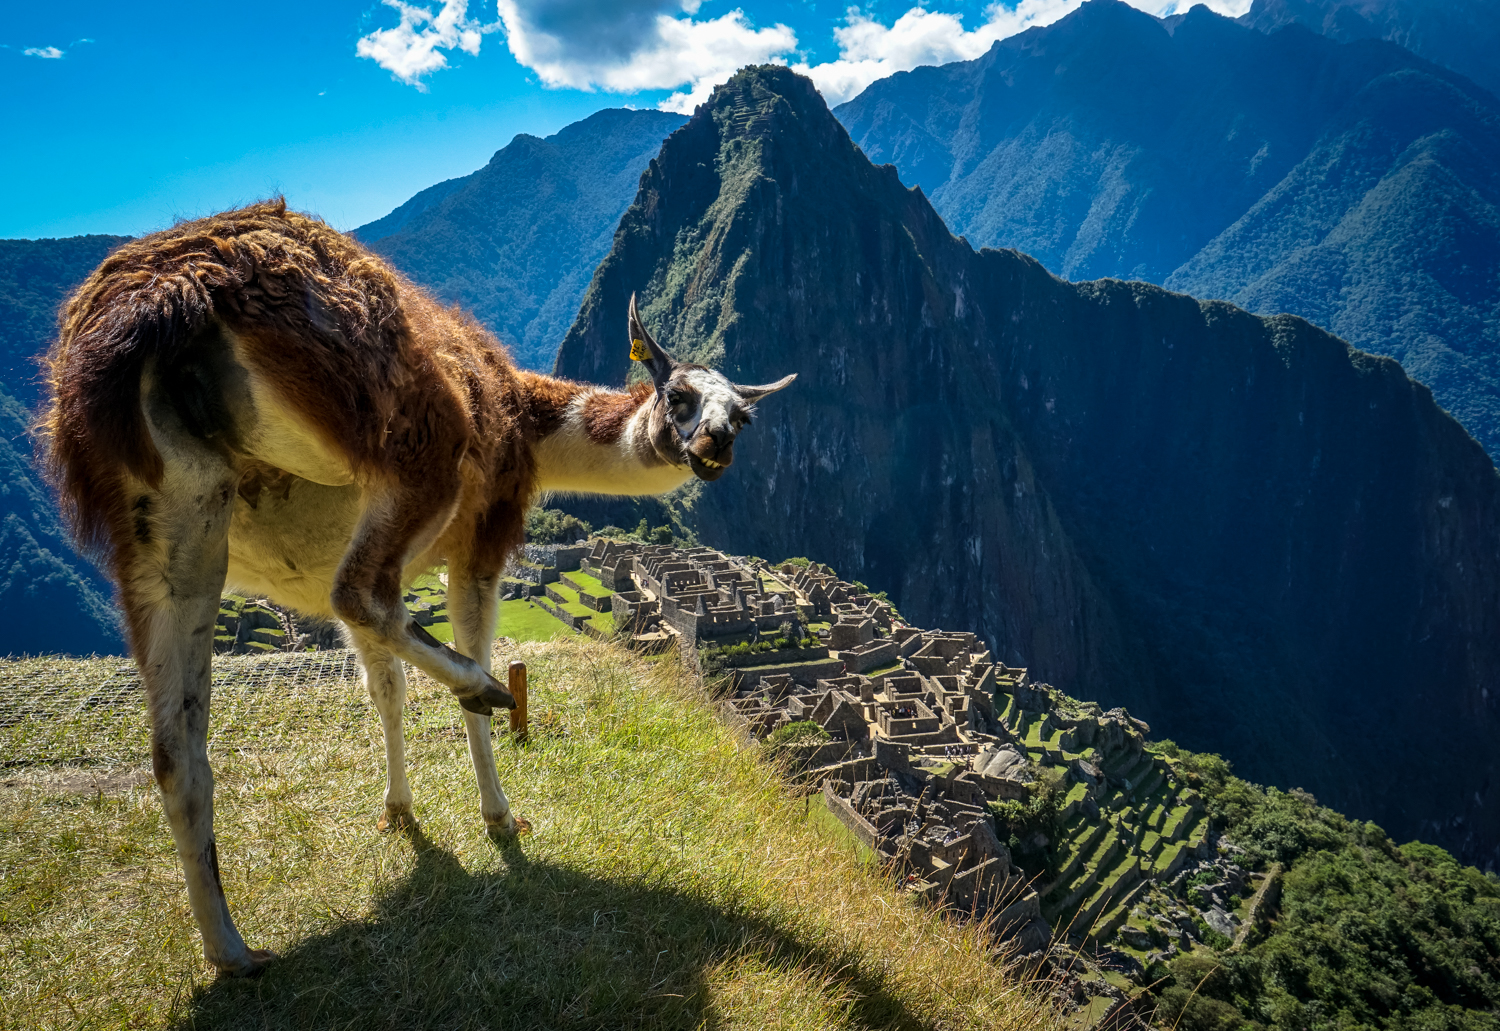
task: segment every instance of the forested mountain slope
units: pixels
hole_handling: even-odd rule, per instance
[[[56,335],[57,309],[66,296],[124,237],[93,235],[63,239],[0,240],[0,655],[120,653],[124,648],[108,582],[86,561],[75,553],[60,521],[50,493],[32,466],[28,429],[41,394],[41,368],[36,361]]]
[[[48,489],[41,483],[30,462],[29,413],[0,387],[0,655],[39,654],[121,654],[124,650],[117,613],[110,600],[112,590],[100,575],[73,551]]]
[[[1500,758],[1500,477],[1482,449],[1393,362],[1361,353],[1294,316],[1265,319],[1138,282],[1065,283],[1017,252],[975,251],[953,236],[924,197],[863,157],[807,80],[777,67],[741,72],[668,141],[647,173],[558,355],[558,373],[607,384],[624,381],[630,366],[623,322],[630,292],[640,292],[646,322],[678,356],[721,366],[739,382],[760,382],[798,371],[795,386],[765,401],[724,479],[678,499],[679,518],[721,549],[767,556],[815,554],[891,597],[915,623],[982,632],[1000,657],[1079,696],[1128,706],[1159,734],[1231,756],[1250,779],[1311,790],[1327,803],[1387,826],[1396,836],[1435,839],[1483,865],[1500,845]]]
[[[34,407],[40,395],[40,368],[36,360],[56,337],[58,308],[68,293],[85,278],[108,253],[129,238],[115,236],[93,235],[59,239],[23,240],[0,240],[0,384],[25,406]]]
[[[387,216],[352,232],[424,287],[470,311],[505,341],[520,365],[539,370],[549,369],[595,266],[608,250],[617,221],[633,197],[639,178],[666,135],[682,124],[683,116],[665,112],[606,109],[543,139],[520,134],[483,168],[469,176],[440,183],[420,193]]]
[[[897,74],[874,84],[836,112],[871,161],[895,163],[907,184],[920,185],[952,229],[977,246],[1016,246],[1067,279],[1140,278],[1199,296],[1227,299],[1258,313],[1296,313],[1374,353],[1395,357],[1495,455],[1500,444],[1500,100],[1474,83],[1389,43],[1369,39],[1341,44],[1296,25],[1267,35],[1199,8],[1162,22],[1116,0],[1091,0],[1067,19],[998,42],[979,60]]]

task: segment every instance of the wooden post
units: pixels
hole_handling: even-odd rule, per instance
[[[525,743],[528,737],[527,704],[527,672],[525,663],[518,660],[509,663],[509,690],[516,702],[516,707],[510,711],[510,730],[517,743]]]

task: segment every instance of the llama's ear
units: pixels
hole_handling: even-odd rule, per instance
[[[641,321],[638,312],[635,293],[632,293],[629,304],[628,317],[628,326],[631,343],[630,359],[644,362],[650,372],[655,385],[659,388],[668,380],[675,366],[675,362],[654,340]]]
[[[797,378],[797,374],[793,373],[774,383],[760,386],[749,386],[734,384],[733,388],[744,402],[753,403],[770,394],[781,390],[788,386]]]

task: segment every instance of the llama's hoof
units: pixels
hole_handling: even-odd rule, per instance
[[[486,827],[491,838],[496,840],[511,839],[530,834],[533,826],[526,819],[507,813],[503,819],[493,819],[486,817]]]
[[[275,952],[263,949],[250,949],[239,963],[232,964],[216,965],[220,976],[236,978],[250,978],[259,976],[270,963],[280,957]]]
[[[466,710],[480,715],[491,716],[495,708],[513,709],[517,706],[514,697],[491,678],[476,694],[459,697],[460,705]]]
[[[377,822],[377,830],[383,833],[387,832],[404,831],[413,829],[418,825],[410,808],[393,809],[387,807]]]

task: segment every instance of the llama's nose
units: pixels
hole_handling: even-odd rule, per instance
[[[734,432],[726,426],[724,427],[711,427],[707,429],[708,434],[714,442],[717,449],[721,450],[733,442]]]

